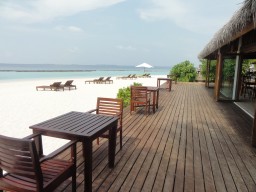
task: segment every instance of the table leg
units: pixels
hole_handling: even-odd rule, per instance
[[[88,142],[87,140],[81,143],[83,143],[83,148],[84,164],[84,191],[89,192],[93,191],[92,190],[92,141],[89,140]]]
[[[157,93],[154,91],[153,92],[153,113],[155,113],[155,109],[156,101],[155,103],[156,98],[155,94]]]
[[[158,106],[159,94],[159,90],[157,90],[157,94],[156,103],[156,107],[158,110]]]
[[[172,81],[173,80],[169,80],[169,93],[171,91]]]
[[[109,167],[112,168],[114,167],[115,161],[115,155],[116,143],[117,127],[117,120],[114,125],[109,129],[109,156],[108,154],[109,162]]]

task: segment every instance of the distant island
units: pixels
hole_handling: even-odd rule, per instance
[[[97,70],[0,70],[0,72],[90,72],[95,71]]]

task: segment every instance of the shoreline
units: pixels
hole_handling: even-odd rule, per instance
[[[85,80],[95,79],[93,77],[79,78],[69,78],[74,80],[73,84],[77,86],[77,90],[53,91],[36,91],[36,86],[45,85],[49,85],[56,81],[60,81],[63,83],[70,79],[66,78],[26,80],[20,81],[21,80],[4,82],[0,83],[0,102],[1,106],[0,113],[2,121],[0,121],[1,133],[3,135],[19,138],[32,134],[32,130],[28,128],[30,126],[65,113],[72,111],[80,111],[85,112],[95,108],[97,97],[106,97],[115,98],[119,88],[129,86],[135,82],[139,82],[146,86],[156,86],[157,84],[156,77],[166,77],[166,75],[154,75],[150,78],[139,78],[131,80],[116,79],[116,77],[112,77],[114,84],[85,84]],[[59,147],[68,141],[52,138],[44,137],[43,141],[46,154],[54,150],[52,146]]]

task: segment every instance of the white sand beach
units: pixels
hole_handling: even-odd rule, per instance
[[[110,97],[115,98],[119,88],[129,86],[135,82],[139,82],[143,84],[143,86],[157,86],[157,77],[167,77],[164,75],[157,76],[153,76],[150,78],[138,78],[133,80],[125,79],[127,80],[112,78],[114,80],[113,84],[85,84],[85,81],[90,79],[72,79],[74,80],[73,84],[77,86],[77,90],[53,91],[36,91],[36,86],[43,85],[49,85],[56,81],[60,81],[64,84],[68,79],[27,80],[22,81],[0,82],[0,105],[1,106],[0,113],[1,118],[0,125],[1,134],[4,135],[19,138],[25,137],[33,132],[29,127],[29,126],[49,119],[68,112],[71,111],[79,111],[84,112],[95,108],[97,97]],[[43,137],[44,153],[47,154],[65,143],[66,141],[53,138]]]

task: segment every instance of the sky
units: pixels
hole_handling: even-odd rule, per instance
[[[172,66],[181,62],[188,60],[196,66],[200,64],[197,56],[214,35],[223,25],[227,23],[236,10],[241,7],[243,0],[130,0],[0,0],[0,63],[29,64],[68,64],[91,65],[137,65],[144,62],[148,63],[154,66]]]

